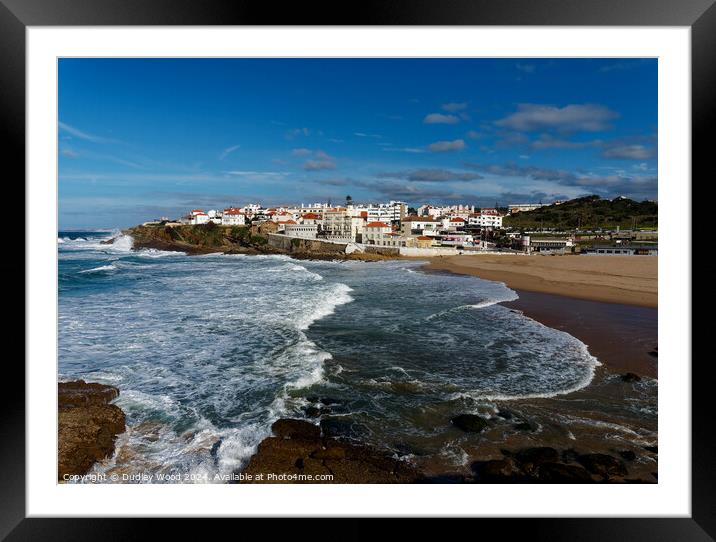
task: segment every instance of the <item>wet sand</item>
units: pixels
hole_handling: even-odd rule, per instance
[[[657,351],[658,341],[658,310],[654,308],[569,298],[556,295],[517,290],[519,300],[502,304],[507,307],[522,311],[525,315],[549,327],[566,332],[582,341],[588,346],[590,353],[599,359],[610,372],[621,373],[631,372],[656,379],[658,375]]]
[[[460,274],[474,275],[484,279],[503,282],[509,287],[515,290],[559,295],[578,299],[652,307],[658,307],[658,256],[603,256],[567,255],[561,256],[480,254],[478,255],[439,257],[431,258],[425,269],[449,271]]]

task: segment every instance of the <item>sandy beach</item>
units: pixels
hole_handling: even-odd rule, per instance
[[[658,257],[650,256],[579,256],[575,255],[553,256],[487,255],[434,257],[425,269],[449,271],[455,273],[473,275],[485,279],[503,282],[512,289],[529,292],[538,292],[588,300],[656,308],[658,304]]]

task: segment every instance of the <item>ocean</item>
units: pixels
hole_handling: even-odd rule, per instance
[[[465,276],[422,272],[420,261],[297,261],[286,256],[210,255],[195,256],[149,249],[132,251],[132,238],[123,235],[113,244],[101,244],[118,232],[60,232],[58,239],[59,269],[59,380],[80,378],[113,385],[121,389],[117,404],[126,412],[128,431],[119,437],[115,456],[94,466],[93,472],[188,474],[203,478],[240,471],[270,430],[272,422],[282,417],[307,418],[307,407],[322,408],[322,420],[337,433],[372,445],[436,472],[465,469],[474,449],[540,439],[569,442],[584,437],[584,442],[612,439],[617,447],[656,444],[656,380],[645,379],[630,391],[627,400],[614,400],[600,411],[594,407],[604,396],[593,391],[601,386],[608,397],[623,397],[613,376],[600,375],[600,362],[590,354],[587,346],[569,334],[547,327],[499,303],[516,299],[518,295],[503,284]],[[478,437],[451,427],[450,417],[471,412],[495,421],[489,433]],[[528,434],[515,428],[518,422],[532,427]]]

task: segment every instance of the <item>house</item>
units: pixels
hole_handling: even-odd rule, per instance
[[[430,236],[426,236],[422,235],[424,236],[419,236],[415,237],[415,243],[418,248],[428,248],[432,247],[434,242],[435,238]]]
[[[401,232],[405,235],[438,235],[442,222],[436,219],[425,217],[416,216],[412,215],[405,218],[401,223]]]
[[[192,215],[191,224],[196,225],[205,224],[210,221],[208,214],[202,211],[196,212],[192,211]]]
[[[466,223],[464,218],[460,217],[453,217],[451,218],[445,218],[443,221],[443,227],[449,231],[454,231],[458,229],[464,228]]]
[[[318,225],[314,223],[312,224],[303,223],[297,224],[290,224],[286,223],[284,227],[284,234],[291,237],[307,239],[317,239]]]
[[[243,211],[238,208],[231,207],[224,209],[221,219],[221,224],[229,226],[242,225],[246,224],[246,217]]]
[[[375,221],[366,224],[363,229],[363,243],[374,245],[382,245],[383,237],[391,232],[391,226],[383,222]]]

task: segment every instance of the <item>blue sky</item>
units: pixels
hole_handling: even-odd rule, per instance
[[[487,206],[571,198],[591,193],[606,197],[623,195],[637,199],[657,199],[657,61],[653,59],[60,59],[59,64],[59,209],[61,229],[123,227],[161,216],[175,217],[193,207],[214,208],[256,202],[272,205],[331,200],[340,203],[349,193],[356,202],[404,200],[412,204],[456,202]]]

